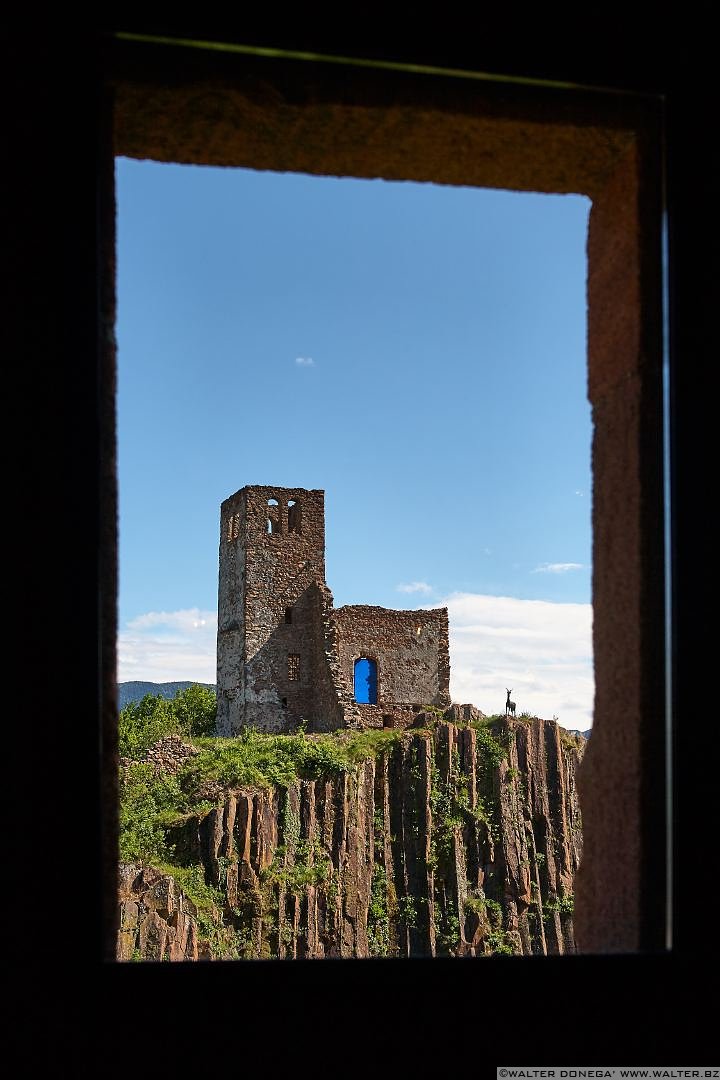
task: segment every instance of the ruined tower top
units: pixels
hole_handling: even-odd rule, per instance
[[[246,486],[222,502],[221,510],[227,541],[232,542],[239,539],[244,543],[266,542],[269,537],[277,541],[282,537],[313,546],[319,545],[324,559],[324,491],[299,488],[282,488],[275,486]]]

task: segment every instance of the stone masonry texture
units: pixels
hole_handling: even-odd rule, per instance
[[[249,485],[222,502],[220,526],[217,665],[218,735],[232,736],[248,725],[266,732],[329,731],[347,727],[407,726],[413,719],[413,705],[449,706],[448,609],[401,611],[361,605],[336,608],[325,580],[324,535],[324,491]],[[358,704],[354,697],[354,663],[363,657],[377,664],[377,704]]]

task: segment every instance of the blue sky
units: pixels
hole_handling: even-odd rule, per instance
[[[367,603],[390,607],[449,606],[453,700],[472,701],[488,713],[502,709],[507,685],[521,710],[557,717],[565,726],[587,728],[592,715],[590,409],[586,398],[585,257],[588,198],[170,165],[118,159],[118,382],[120,510],[120,678],[213,680],[219,507],[225,497],[248,483],[325,489],[327,576],[336,604]]]

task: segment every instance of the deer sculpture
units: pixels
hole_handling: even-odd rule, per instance
[[[510,695],[512,690],[506,688],[507,697],[506,706],[506,716],[510,715],[515,716],[516,707],[516,703],[510,699]]]

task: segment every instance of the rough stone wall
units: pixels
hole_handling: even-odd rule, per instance
[[[499,951],[525,955],[575,952],[572,918],[573,879],[583,850],[575,777],[585,744],[582,737],[567,736],[553,721],[505,719],[488,747],[488,733],[476,708],[453,706],[445,715],[464,716],[466,723],[437,722],[433,730],[407,731],[375,759],[330,778],[299,781],[287,788],[222,792],[217,808],[201,817],[192,816],[171,832],[178,859],[203,866],[207,881],[223,890],[226,900],[217,928],[223,956],[241,958],[480,956]],[[154,944],[163,927],[141,935],[143,921],[125,907],[123,958],[138,950],[147,958],[161,959]],[[192,951],[175,949],[170,959],[193,959]],[[165,901],[161,914],[166,922],[174,908]],[[437,718],[424,713],[426,725]]]
[[[245,500],[240,490],[222,503],[220,518],[218,605],[217,667],[218,733],[227,737],[240,728],[244,697],[244,655],[243,628],[245,575],[245,549],[241,540],[246,530]]]
[[[365,722],[371,726],[382,726],[383,713],[393,713],[393,705],[416,703],[444,707],[450,704],[449,679],[448,609],[401,611],[374,606],[355,605],[338,608],[333,614],[343,687],[353,696],[355,660],[364,656],[377,661],[377,706],[361,706],[361,712]]]
[[[351,693],[343,682],[333,615],[333,595],[326,586],[317,584],[307,592],[312,605],[311,670],[314,694],[314,709],[310,716],[308,731],[330,731],[349,726],[358,726],[358,708]]]
[[[217,664],[218,709],[217,732],[223,736],[235,735],[247,724],[265,732],[294,732],[304,723],[308,731],[329,731],[344,727],[383,726],[383,714],[392,713],[403,727],[412,721],[412,712],[397,707],[414,703],[449,706],[448,610],[402,612],[379,607],[351,606],[334,611],[332,595],[324,582],[324,491],[257,486],[243,488],[222,503],[220,526]],[[378,705],[360,707],[354,700],[354,660],[365,655],[378,663]]]
[[[315,711],[311,659],[316,628],[311,619],[315,604],[307,592],[312,584],[324,584],[324,491],[249,485],[222,504],[221,519],[218,652],[218,733],[235,734],[245,723],[265,731],[283,732],[294,729],[300,717],[311,717]]]

